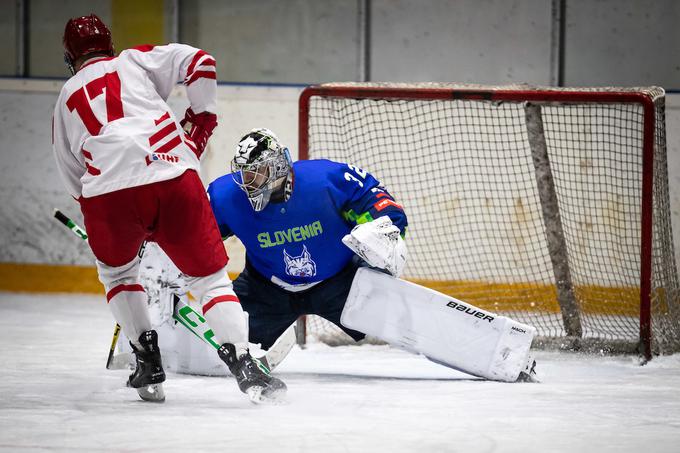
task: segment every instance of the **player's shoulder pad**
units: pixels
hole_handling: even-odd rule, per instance
[[[129,48],[124,50],[119,53],[118,57],[132,61],[137,63],[146,65],[175,58],[183,58],[194,54],[201,50],[185,44],[177,43],[168,43],[170,44],[157,45],[145,44]]]
[[[152,57],[148,54],[153,54],[154,50],[157,50],[158,46],[147,44],[143,44],[125,49],[118,53],[117,58],[120,58],[122,60],[131,61],[135,62],[141,59],[145,60]]]
[[[303,169],[306,171],[314,170],[312,171],[327,171],[340,164],[336,162],[326,159],[311,159],[307,160],[298,160],[293,163],[293,169]]]
[[[128,49],[122,51],[121,54],[124,52],[133,51],[138,51],[144,53],[154,50],[157,46],[149,44],[144,44],[136,46],[135,46]]]
[[[178,43],[170,43],[166,44],[161,44],[157,45],[151,44],[143,44],[128,48],[120,52],[119,56],[137,53],[162,52],[177,50],[192,50],[196,51],[200,49],[198,49],[193,47],[186,44]]]
[[[327,182],[333,179],[335,174],[339,173],[339,163],[325,159],[313,159],[311,160],[299,160],[294,162],[292,167],[296,179],[303,180],[310,182]]]
[[[309,180],[311,185],[316,184],[317,189],[321,189],[326,190],[338,206],[343,206],[351,200],[356,200],[365,194],[370,192],[372,188],[378,186],[379,182],[372,176],[365,171],[358,167],[347,163],[328,160],[316,160],[309,163],[315,166],[309,173],[310,177],[305,179]]]
[[[223,202],[231,198],[234,194],[242,192],[241,190],[234,181],[231,172],[216,179],[209,184],[207,189],[208,195],[212,203]]]
[[[64,84],[61,89],[60,94],[60,98],[70,95],[74,91],[78,89],[83,85],[82,81],[78,76],[78,74],[75,74],[68,79]],[[56,105],[60,105],[59,101]]]
[[[332,182],[335,186],[339,183],[343,183],[346,179],[344,175],[347,171],[351,170],[350,166],[346,163],[339,162],[326,159],[315,159],[311,160],[296,161],[293,168],[297,172],[299,170],[324,180]]]

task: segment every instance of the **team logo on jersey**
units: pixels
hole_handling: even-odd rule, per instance
[[[284,257],[284,261],[286,265],[286,273],[291,276],[296,277],[312,277],[316,275],[316,264],[312,259],[311,255],[303,243],[303,250],[301,255],[297,256],[292,256],[287,253],[285,249],[283,251]]]
[[[148,154],[145,158],[147,166],[151,164],[152,162],[160,160],[166,161],[172,163],[179,163],[179,158],[178,156],[162,153],[153,153],[149,156]]]

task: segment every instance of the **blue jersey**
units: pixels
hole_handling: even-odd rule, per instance
[[[260,212],[253,211],[245,193],[235,183],[231,174],[220,177],[209,185],[208,192],[213,211],[223,238],[236,234],[246,248],[246,259],[253,268],[269,280],[274,276],[286,283],[296,285],[317,282],[333,276],[345,267],[353,257],[353,252],[342,243],[341,239],[358,223],[362,223],[384,215],[389,215],[395,225],[405,232],[407,220],[403,210],[373,176],[352,165],[325,160],[306,160],[293,163],[294,180],[292,192],[288,201],[276,203],[271,202]]]

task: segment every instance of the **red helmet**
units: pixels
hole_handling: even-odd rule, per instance
[[[72,63],[79,58],[90,53],[101,53],[111,56],[115,55],[110,31],[100,18],[94,14],[87,16],[83,16],[71,19],[67,22],[64,33],[63,42],[67,63]]]

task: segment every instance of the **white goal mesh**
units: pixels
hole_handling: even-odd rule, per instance
[[[410,255],[404,277],[488,310],[502,313],[537,327],[542,339],[576,347],[592,346],[616,349],[666,352],[680,349],[680,305],[671,231],[666,157],[663,89],[655,88],[554,89],[521,86],[491,87],[438,84],[333,84],[307,88],[300,99],[300,153],[304,158],[325,158],[357,164],[377,176],[404,207],[410,220],[406,239]],[[339,340],[337,331],[310,318],[307,327],[308,336]]]

